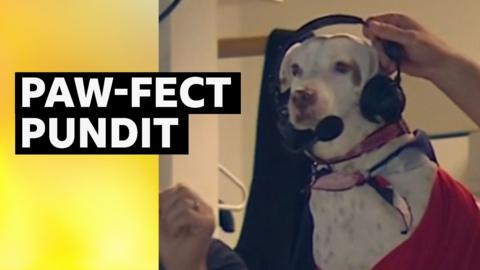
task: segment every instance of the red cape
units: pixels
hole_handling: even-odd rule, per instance
[[[420,223],[409,239],[404,242],[393,250],[376,265],[372,270],[428,270],[432,269],[439,270],[471,270],[480,269],[480,211],[479,206],[474,197],[467,189],[442,169],[438,169],[437,178],[433,187],[428,207]]]

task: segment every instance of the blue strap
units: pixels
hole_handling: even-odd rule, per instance
[[[430,160],[438,164],[438,162],[432,146],[429,139],[428,135],[424,131],[420,130],[414,130],[415,139],[413,141],[397,149],[384,159],[375,165],[366,172],[371,173],[379,168],[385,165],[400,154],[403,151],[409,148],[416,148],[420,150],[425,153]]]
[[[405,225],[405,230],[401,231],[402,235],[408,233],[412,223],[412,214],[407,200],[395,191],[391,185],[385,186],[379,183],[378,179],[374,176],[369,176],[366,180],[369,186],[373,188],[386,202],[394,207],[400,214]],[[438,164],[438,162],[428,136],[426,133],[420,130],[414,131],[415,139],[411,142],[401,147],[392,153],[383,160],[368,170],[369,174],[382,167],[400,154],[403,150],[410,148],[416,148],[425,153],[430,160]]]

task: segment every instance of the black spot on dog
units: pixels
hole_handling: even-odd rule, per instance
[[[359,86],[361,82],[361,75],[359,66],[357,62],[353,60],[352,60],[350,64],[351,64],[352,68],[352,82],[355,86]]]

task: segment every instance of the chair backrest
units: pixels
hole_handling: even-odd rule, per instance
[[[311,243],[312,229],[312,223],[308,208],[308,193],[302,192],[309,182],[310,162],[304,154],[294,154],[288,151],[283,145],[283,140],[277,127],[277,115],[272,92],[272,88],[277,83],[278,74],[275,68],[282,59],[284,53],[278,45],[291,37],[295,31],[281,30],[274,30],[270,35],[267,43],[261,88],[258,116],[253,178],[242,231],[236,250],[246,262],[250,270],[275,270],[314,269]]]

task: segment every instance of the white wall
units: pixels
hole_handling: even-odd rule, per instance
[[[294,29],[311,19],[322,15],[334,13],[345,13],[364,17],[374,14],[394,11],[408,14],[416,18],[459,51],[474,59],[480,60],[480,35],[474,34],[476,25],[480,25],[480,17],[477,13],[480,9],[480,2],[473,0],[456,1],[410,0],[397,1],[389,0],[355,0],[333,1],[305,0],[287,0],[283,3],[276,3],[266,0],[219,0],[218,13],[218,38],[232,37],[265,36],[274,28]],[[242,71],[242,116],[220,116],[220,160],[249,184],[252,175],[256,120],[261,74],[263,66],[263,56],[238,59],[219,59],[218,66],[220,71]],[[430,133],[475,129],[475,125],[447,98],[429,83],[418,79],[406,77],[403,83],[407,96],[406,118],[412,128],[421,128]],[[480,143],[476,144],[476,151],[464,152],[468,145],[464,142],[435,142],[440,149],[440,159],[446,159],[442,163],[458,172],[464,173],[467,166],[463,161],[466,155],[480,152]],[[220,195],[224,198],[238,199],[237,193],[221,177],[220,182]],[[233,246],[236,242],[238,233],[224,238]],[[358,27],[348,26],[340,31],[352,31],[359,34]],[[241,227],[243,213],[237,213],[237,229]],[[452,151],[459,154],[460,160],[448,154]],[[326,32],[339,31],[337,27]]]
[[[217,2],[212,0],[193,1],[183,1],[167,20],[160,25],[160,70],[165,71],[183,72],[206,71],[217,71],[217,9]],[[189,115],[189,155],[160,155],[160,189],[165,188],[179,182],[186,184],[200,194],[213,208],[217,209],[218,191],[218,169],[217,169],[219,145],[218,132],[219,121],[217,115]]]
[[[432,143],[436,153],[440,166],[456,179],[466,186],[471,191],[478,196],[480,196],[480,169],[478,165],[478,161],[480,157],[480,132],[476,132],[466,136],[453,138],[433,140]]]
[[[242,70],[241,115],[221,115],[219,122],[219,150],[220,148],[219,156],[220,162],[224,165],[243,181],[249,191],[253,167],[253,153],[254,149],[259,92],[257,82],[248,76],[245,76],[244,71],[248,70],[249,73],[260,74],[262,69],[262,65],[257,65],[257,58],[247,58],[241,59],[219,60],[219,70],[224,71],[235,71]],[[240,193],[225,176],[220,176],[219,189],[220,199],[226,200],[230,203],[238,203],[241,199]],[[243,222],[244,211],[234,213],[236,224],[237,233],[233,234],[223,234],[222,239],[233,246],[236,241]]]
[[[469,136],[469,146],[468,161],[466,177],[466,183],[467,187],[471,189],[476,194],[479,199],[480,197],[480,168],[479,164],[480,158],[480,131],[477,131]]]
[[[436,139],[431,141],[435,150],[439,164],[443,168],[455,178],[460,180],[465,181],[467,174],[467,169],[470,149],[469,140],[469,136],[464,136],[460,137],[443,139]]]

